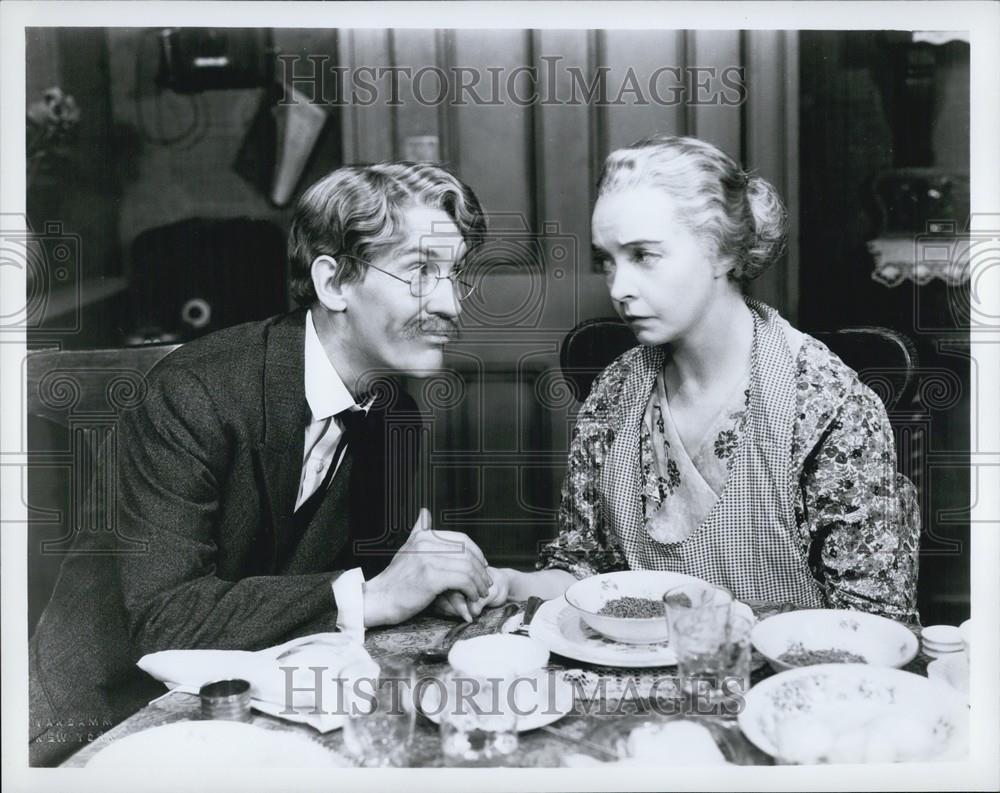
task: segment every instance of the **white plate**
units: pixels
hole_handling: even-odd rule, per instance
[[[789,762],[817,763],[848,762],[936,761],[962,759],[968,752],[968,709],[954,690],[937,681],[897,669],[863,664],[826,664],[798,668],[782,672],[759,683],[747,693],[744,710],[738,716],[738,725],[746,737],[764,752]]]
[[[523,732],[539,728],[554,723],[572,711],[574,706],[574,688],[571,682],[565,678],[563,672],[542,670],[535,675],[525,676],[523,680],[532,679],[537,682],[521,682],[515,688],[515,706],[519,712],[517,720],[517,732]],[[421,694],[421,712],[435,724],[440,724],[442,714],[448,706],[447,702],[442,706],[441,697],[444,692],[443,686],[428,685]]]
[[[145,766],[200,767],[341,767],[349,765],[339,754],[304,736],[284,731],[265,729],[241,722],[214,721],[180,721],[141,731],[114,741],[91,758],[86,767],[141,767]]]
[[[676,657],[668,642],[637,645],[616,642],[602,635],[583,623],[576,609],[561,597],[545,602],[538,610],[529,627],[529,636],[547,647],[550,651],[571,659],[593,664],[631,668],[643,668],[676,665]],[[736,608],[738,613],[753,621],[753,613],[749,606],[737,601]]]

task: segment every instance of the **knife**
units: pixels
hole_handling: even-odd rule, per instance
[[[512,633],[525,636],[529,636],[529,627],[538,609],[545,601],[541,597],[533,596],[528,599],[525,608],[524,616],[521,625]]]

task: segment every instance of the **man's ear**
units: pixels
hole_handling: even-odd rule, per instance
[[[346,310],[346,301],[344,295],[344,286],[339,277],[339,264],[333,257],[326,255],[319,255],[313,261],[311,267],[311,278],[319,303],[329,310],[340,312]]]

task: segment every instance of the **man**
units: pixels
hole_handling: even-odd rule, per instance
[[[491,580],[482,553],[464,534],[430,531],[425,509],[410,532],[418,502],[413,496],[414,438],[419,417],[411,397],[379,380],[385,374],[429,375],[442,366],[442,349],[455,334],[461,299],[470,291],[459,270],[465,254],[481,240],[486,224],[478,200],[467,186],[439,167],[401,163],[341,168],[311,187],[299,201],[289,235],[292,293],[302,308],[287,315],[224,330],[186,345],[163,360],[150,375],[146,400],[119,420],[117,478],[118,536],[129,539],[129,548],[115,547],[114,538],[85,536],[64,564],[56,590],[30,644],[31,764],[55,763],[80,743],[52,741],[53,731],[68,724],[103,729],[132,713],[164,689],[133,665],[145,653],[179,648],[260,649],[300,635],[339,628],[361,633],[365,627],[397,623],[436,603],[440,611],[470,618],[489,597]]]

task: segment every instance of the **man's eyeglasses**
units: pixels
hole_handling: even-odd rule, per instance
[[[459,277],[459,273],[453,272],[448,275],[442,275],[439,266],[432,262],[427,262],[414,272],[410,278],[404,278],[370,263],[366,265],[372,268],[402,282],[409,284],[411,295],[418,298],[425,298],[432,293],[442,280],[451,280],[457,300],[466,300],[475,290],[475,284]]]

